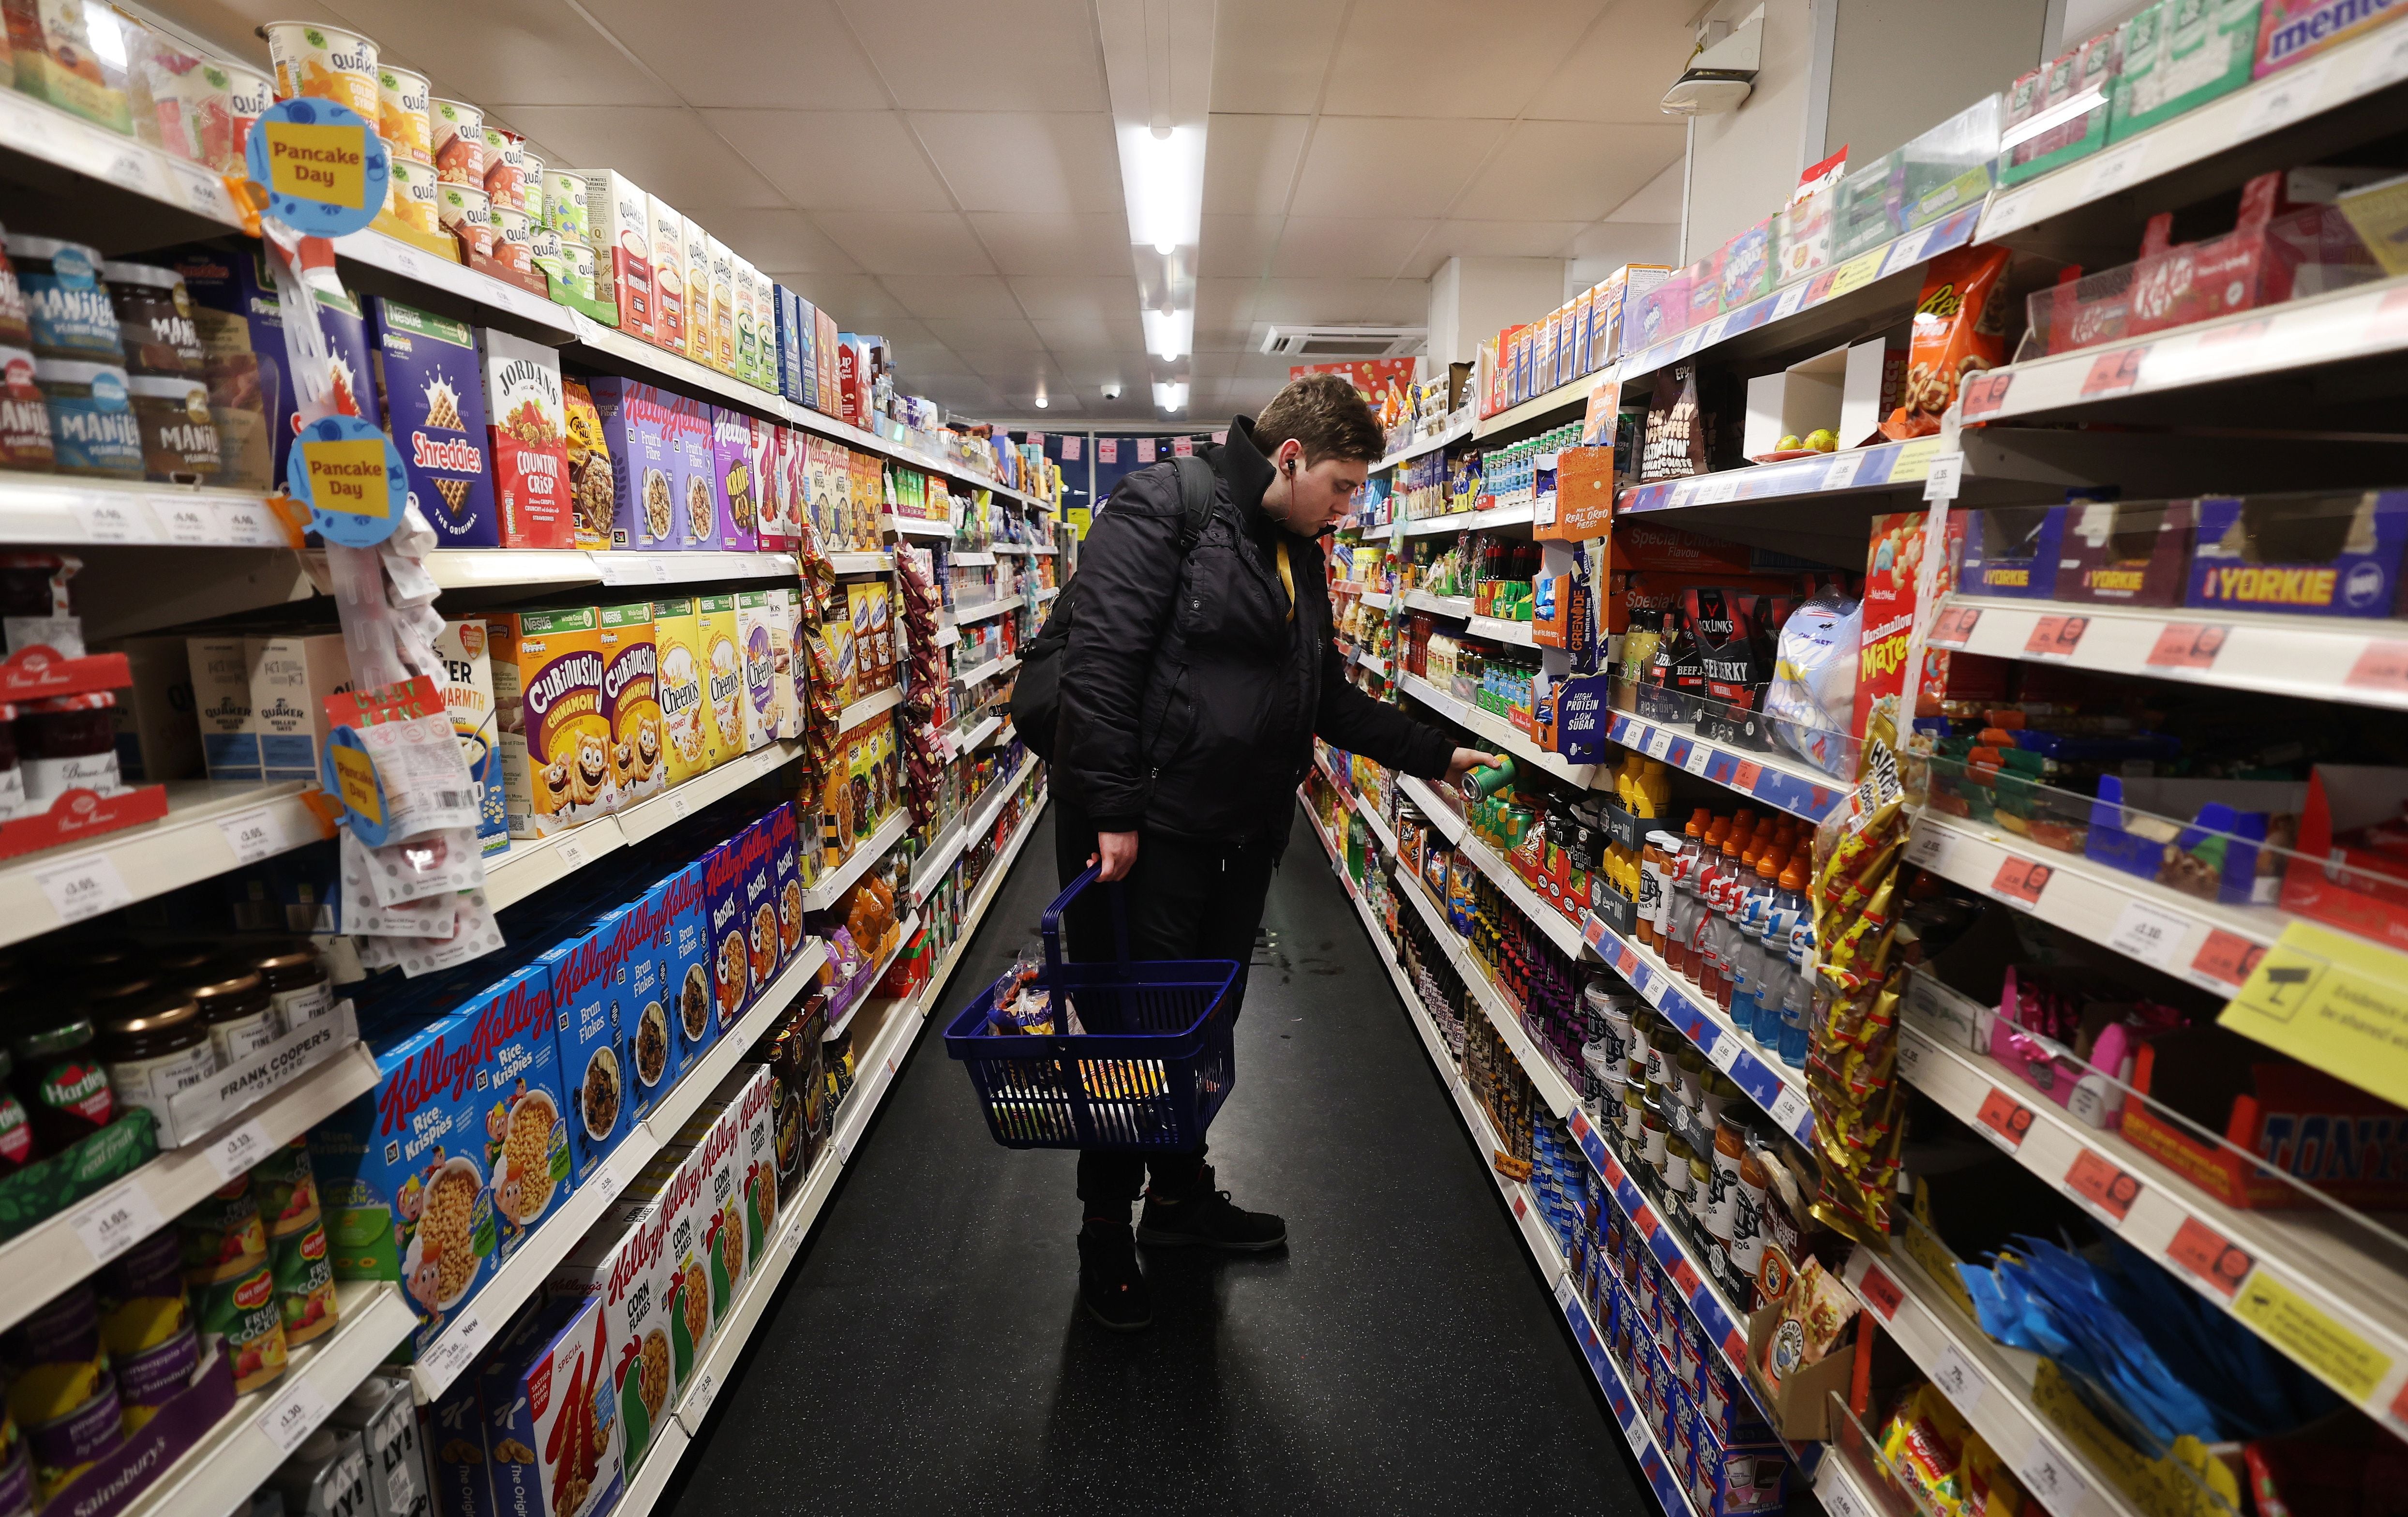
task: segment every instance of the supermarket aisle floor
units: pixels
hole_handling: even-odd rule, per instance
[[[1301,817],[1268,903],[1239,1040],[1240,1083],[1212,1128],[1215,1165],[1240,1203],[1284,1214],[1292,1240],[1286,1254],[1241,1261],[1154,1254],[1154,1326],[1125,1339],[1093,1325],[1077,1304],[1073,1154],[1006,1152],[989,1139],[966,1079],[929,1027],[668,1495],[680,1517],[729,1517],[738,1512],[1413,1512],[1458,1510],[1620,1514],[1651,1510],[1613,1429],[1368,939]],[[939,1005],[952,1009],[1007,967],[1054,891],[1051,819],[1032,837]]]

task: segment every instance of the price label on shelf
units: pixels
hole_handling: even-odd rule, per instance
[[[2139,344],[2112,350],[2094,358],[2081,384],[2080,394],[2085,400],[2125,394],[2133,389],[2139,379],[2143,361],[2149,350],[2149,344]]]
[[[136,146],[128,145],[104,154],[97,177],[108,179],[122,187],[140,194],[157,196],[157,187],[151,155]]]
[[[222,1183],[229,1183],[249,1171],[268,1155],[274,1146],[260,1121],[254,1119],[244,1123],[208,1147],[206,1156]]]
[[[2126,904],[2108,940],[2108,946],[2157,968],[2171,970],[2190,926],[2189,919],[2143,900],[2134,899]]]
[[[217,523],[215,516],[203,501],[170,501],[160,507],[160,521],[168,543],[184,546],[208,545],[217,541]]]
[[[1877,1513],[1868,1510],[1854,1486],[1852,1477],[1843,1473],[1837,1478],[1818,1481],[1817,1490],[1830,1517],[1878,1517]]]
[[[1931,502],[1951,501],[1958,494],[1964,456],[1960,451],[1937,454],[1929,461],[1922,499]]]
[[[2125,1221],[2143,1186],[2133,1176],[2086,1147],[2079,1152],[2064,1178],[2065,1187],[2119,1224]]]
[[[1737,1036],[1717,1029],[1713,1042],[1705,1051],[1710,1062],[1718,1069],[1727,1074],[1737,1063],[1743,1051]]]
[[[2001,863],[1989,887],[1990,892],[2028,909],[2037,909],[2042,893],[2055,873],[2051,866],[2010,853]]]
[[[2135,139],[2129,147],[2100,155],[2093,164],[2085,181],[2083,195],[2085,199],[2095,200],[2118,192],[2140,180],[2145,172],[2151,141],[2145,136]]]
[[[1986,210],[1975,240],[1990,242],[2021,228],[2030,218],[2034,198],[2030,193],[1995,195]]]
[[[2026,657],[2046,659],[2070,659],[2074,655],[2091,620],[2087,616],[2044,616],[2038,618],[2026,641],[2024,651]]]
[[[2089,1499],[2089,1488],[2072,1467],[2070,1460],[2059,1455],[2043,1438],[2037,1437],[2014,1467],[2027,1487],[2049,1512],[2071,1512],[2080,1510]]]
[[[281,818],[273,807],[262,807],[220,820],[217,825],[239,865],[248,865],[284,852],[294,845]]]
[[[104,499],[79,501],[76,510],[87,540],[99,543],[152,543],[156,538],[148,512],[138,501]]]
[[[2186,1218],[2164,1252],[2168,1260],[2229,1300],[2235,1296],[2255,1265],[2254,1257],[2196,1217]]]
[[[1559,1311],[1568,1311],[1574,1294],[1574,1281],[1569,1272],[1557,1278],[1553,1293]]]
[[[1737,766],[1730,781],[1733,788],[1754,793],[1764,772],[1760,764],[1753,761],[1742,761]]]
[[[50,900],[63,923],[71,923],[96,916],[131,903],[134,897],[112,860],[106,853],[93,852],[64,861],[35,875],[36,883]]]
[[[148,1191],[136,1181],[128,1181],[104,1193],[68,1214],[69,1225],[97,1263],[106,1264],[143,1238],[158,1230],[164,1221]]]
[[[2192,960],[2188,978],[2236,992],[2245,983],[2266,950],[2223,929],[2212,929]]]
[[[1994,1086],[1985,1097],[1977,1114],[1980,1125],[1996,1141],[2011,1152],[2018,1151],[2034,1120],[2032,1112],[2003,1091]]]
[[[2229,636],[2229,627],[2216,624],[2170,623],[2162,628],[2144,662],[2152,669],[2207,669],[2213,666]]]
[[[289,1456],[330,1414],[332,1407],[308,1375],[287,1376],[288,1381],[255,1421],[261,1432],[280,1453]]]
[[[1959,390],[1960,417],[1965,421],[1973,421],[1999,411],[2004,408],[2015,373],[2012,368],[1999,368],[1965,379]]]
[[[1653,729],[1643,750],[1646,756],[1661,761],[1668,756],[1673,737],[1668,728],[1657,727]]]
[[[2255,84],[2238,133],[2241,138],[2256,137],[2302,118],[2315,108],[2331,63],[2329,56],[2293,66]]]
[[[2344,685],[2350,689],[2408,694],[2408,642],[2382,639],[2370,639],[2344,678]]]
[[[1966,647],[1979,623],[1982,613],[1981,608],[1967,606],[1951,606],[1942,610],[1933,625],[1930,641],[1936,647],[1960,650]]]
[[[697,1427],[701,1419],[707,1415],[715,1397],[718,1382],[715,1373],[706,1370],[690,1388],[680,1410],[681,1421],[690,1412]],[[697,1429],[689,1428],[690,1434]]]
[[[1800,1137],[1811,1118],[1809,1104],[1795,1089],[1784,1085],[1770,1106],[1770,1114],[1780,1128],[1794,1137]]]
[[[581,869],[589,861],[588,852],[583,843],[573,835],[564,835],[552,845],[554,854],[567,870]]]
[[[204,217],[230,223],[239,223],[239,215],[222,179],[216,174],[196,165],[170,157],[160,160],[170,180],[186,208]]]
[[[1628,979],[1638,973],[1642,966],[1634,950],[1626,944],[1618,950],[1614,962],[1617,972]]]
[[[1877,1265],[1868,1265],[1857,1287],[1857,1293],[1872,1309],[1885,1321],[1894,1319],[1897,1310],[1903,1299],[1902,1289]]]
[[[1851,487],[1866,455],[1861,450],[1834,454],[1823,473],[1818,488],[1826,493]]]
[[[1778,321],[1795,314],[1800,308],[1808,287],[1808,281],[1801,281],[1793,284],[1780,294],[1772,308],[1770,320]]]
[[[1953,1343],[1942,1346],[1930,1370],[1931,1379],[1959,1411],[1970,1418],[1979,1405],[1986,1389],[1986,1381]]]
[[[1701,740],[1692,740],[1689,746],[1687,756],[1683,765],[1685,771],[1697,776],[1705,776],[1714,751]]]
[[[2358,93],[2370,93],[2408,78],[2408,35],[2395,37],[2388,45],[2371,49],[2364,56],[2356,88]]]

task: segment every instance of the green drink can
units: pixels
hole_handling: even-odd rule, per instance
[[[1509,756],[1498,766],[1476,768],[1465,774],[1458,783],[1467,800],[1474,802],[1486,799],[1512,783],[1515,777],[1515,768]]]

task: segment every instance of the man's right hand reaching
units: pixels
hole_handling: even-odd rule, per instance
[[[1125,880],[1133,868],[1138,854],[1139,834],[1133,831],[1101,833],[1097,833],[1097,852],[1090,855],[1087,863],[1092,866],[1101,861],[1099,880],[1105,883]]]

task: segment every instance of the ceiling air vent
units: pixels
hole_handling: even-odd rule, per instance
[[[1266,328],[1259,351],[1302,361],[1327,361],[1402,356],[1418,351],[1426,336],[1426,327],[1365,326],[1295,326],[1272,325]]]

